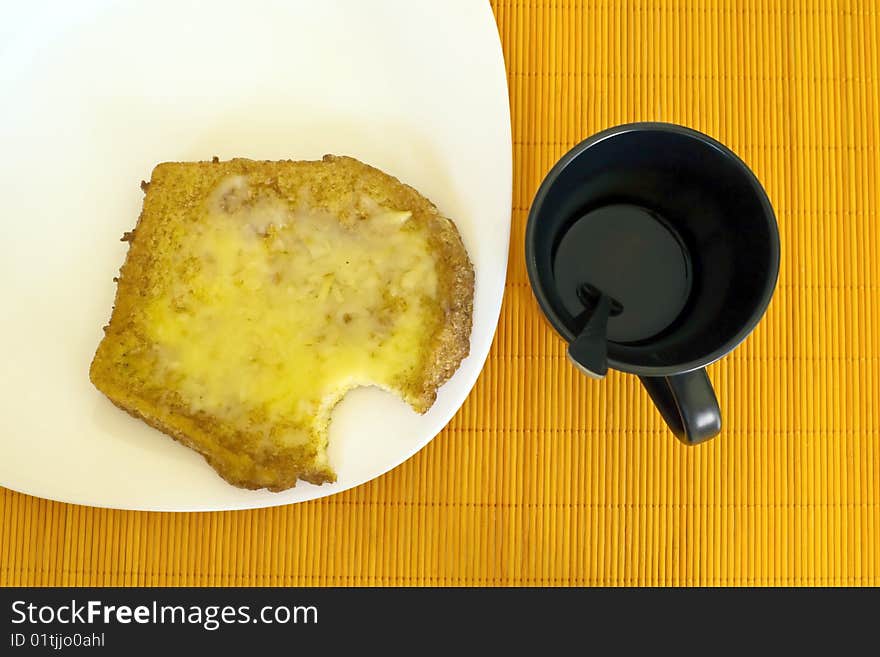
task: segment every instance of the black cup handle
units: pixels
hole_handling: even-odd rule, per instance
[[[685,444],[696,444],[707,440],[718,434],[721,429],[721,413],[713,388],[705,369],[699,369],[687,373],[663,377],[639,377],[642,383],[673,433]]]

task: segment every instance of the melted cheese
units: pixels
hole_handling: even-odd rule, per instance
[[[426,234],[407,224],[411,213],[381,207],[369,199],[360,199],[365,217],[348,222],[304,204],[294,207],[270,191],[249,189],[244,177],[224,179],[205,203],[202,216],[182,237],[170,264],[170,282],[148,305],[150,339],[157,345],[165,376],[197,410],[233,420],[244,414],[261,416],[268,426],[280,422],[303,431],[289,431],[288,442],[304,440],[316,417],[326,412],[352,386],[374,384],[392,387],[418,364],[430,314],[425,311],[437,294],[436,273]]]

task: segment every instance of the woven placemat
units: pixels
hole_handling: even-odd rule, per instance
[[[463,585],[880,584],[880,235],[877,137],[880,133],[879,8],[873,1],[599,1],[498,0],[493,2],[508,66],[513,126],[515,180],[509,277],[498,333],[484,372],[466,404],[442,434],[414,458],[374,482],[325,500],[269,510],[178,515],[111,511],[59,504],[0,489],[0,585]],[[710,368],[724,413],[724,435],[698,448],[685,448],[669,435],[634,377],[612,374],[602,383],[580,376],[566,363],[563,345],[541,318],[528,286],[522,253],[527,208],[544,174],[570,146],[600,129],[639,119],[683,123],[715,136],[739,153],[764,183],[779,216],[783,258],[777,292],[764,322],[736,353]]]

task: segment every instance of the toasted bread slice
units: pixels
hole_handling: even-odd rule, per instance
[[[136,230],[125,235],[131,246],[120,273],[113,313],[89,370],[92,383],[116,405],[201,453],[225,480],[237,486],[278,491],[293,487],[298,479],[320,484],[336,480],[326,454],[331,410],[353,386],[377,385],[398,395],[421,414],[433,404],[438,387],[452,375],[469,351],[474,278],[472,267],[455,225],[415,190],[383,172],[348,157],[326,156],[322,161],[272,162],[246,160],[160,164],[153,170]]]

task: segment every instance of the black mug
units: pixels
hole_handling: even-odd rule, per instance
[[[684,442],[693,445],[715,436],[721,429],[721,413],[705,367],[730,352],[750,334],[766,310],[777,282],[780,254],[778,227],[769,199],[755,175],[730,149],[704,134],[682,126],[660,123],[638,123],[615,127],[588,138],[565,154],[542,182],[530,209],[525,240],[527,269],[531,285],[541,309],[557,332],[570,343],[569,356],[581,370],[594,375],[596,359],[617,370],[638,375],[672,432]],[[599,331],[585,342],[602,353],[596,358],[583,352],[584,334]]]

